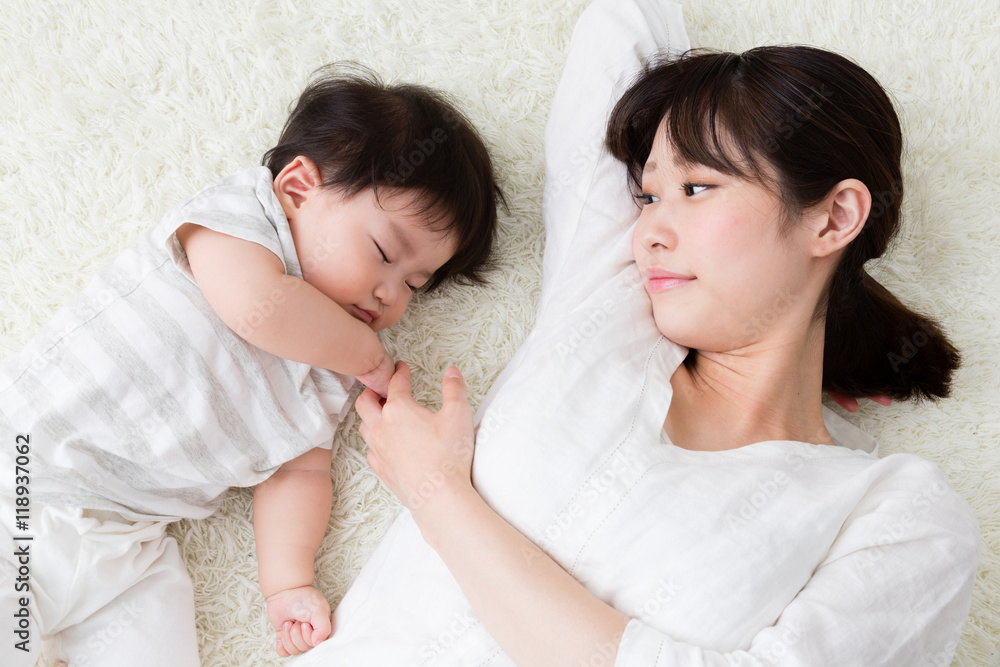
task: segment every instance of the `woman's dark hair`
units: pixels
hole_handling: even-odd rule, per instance
[[[610,153],[626,164],[631,185],[641,189],[641,173],[663,118],[675,153],[685,162],[703,165],[726,174],[767,184],[782,201],[786,214],[782,230],[787,231],[803,212],[823,201],[837,183],[850,177],[865,183],[872,196],[872,205],[864,229],[845,249],[816,310],[816,318],[825,316],[824,389],[855,397],[885,395],[897,399],[947,397],[952,375],[961,358],[937,322],[907,308],[863,270],[866,261],[883,255],[900,228],[902,132],[894,107],[880,84],[861,67],[842,56],[811,46],[759,47],[739,54],[692,50],[677,59],[662,58],[649,63],[612,111],[606,139]]]
[[[497,216],[497,202],[507,205],[502,191],[497,183],[491,159],[484,142],[467,118],[441,93],[416,84],[385,85],[372,71],[355,63],[335,63],[320,69],[296,102],[276,145],[265,153],[262,161],[275,178],[296,156],[306,156],[318,166],[325,186],[350,197],[371,186],[377,199],[381,187],[412,190],[417,193],[419,212],[429,216],[428,227],[453,233],[457,239],[457,252],[428,280],[425,290],[432,290],[449,277],[460,276],[472,282],[483,282],[483,272],[491,267]]]

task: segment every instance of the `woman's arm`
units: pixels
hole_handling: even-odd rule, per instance
[[[610,110],[647,59],[664,52],[678,54],[690,48],[679,4],[658,0],[595,0],[582,14],[574,29],[567,58],[544,134],[545,180],[542,215],[546,234],[539,314],[558,319],[559,313],[578,304],[579,296],[607,282],[633,261],[627,237],[639,211],[629,191],[625,168],[603,147]],[[617,246],[624,252],[617,254],[610,249]]]
[[[629,618],[597,598],[539,548],[490,508],[469,484],[460,488],[445,487],[413,515],[425,539],[442,558],[489,632],[517,664],[546,666],[590,664],[596,655],[612,662]]]
[[[966,617],[977,564],[978,531],[968,506],[948,487],[937,468],[911,457],[903,460],[905,474],[893,475],[863,499],[811,579],[772,626],[761,629],[744,650],[723,652],[681,641],[622,614],[593,595],[546,554],[489,508],[471,485],[472,435],[471,411],[465,400],[465,385],[456,369],[449,369],[442,384],[443,406],[436,414],[414,403],[409,391],[409,373],[405,364],[398,364],[384,407],[370,390],[361,395],[356,406],[363,421],[361,433],[370,446],[368,463],[411,512],[426,541],[437,551],[495,641],[520,665],[581,665],[596,660],[621,667],[809,665],[948,665]]]
[[[472,412],[466,400],[466,385],[457,369],[449,368],[442,383],[443,407],[437,414],[417,405],[410,393],[408,366],[399,361],[384,408],[373,393],[366,390],[355,405],[364,422],[360,431],[370,446],[368,462],[410,510],[425,539],[439,553],[488,630],[517,664],[545,666],[587,664],[596,653],[612,658],[629,618],[591,594],[546,554],[487,506],[471,484],[473,433]]]

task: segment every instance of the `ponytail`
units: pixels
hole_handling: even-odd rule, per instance
[[[825,390],[837,392],[845,396],[862,397],[882,395],[898,400],[949,396],[952,375],[960,363],[960,355],[935,320],[912,311],[867,273],[862,273],[859,281],[835,275],[826,312],[823,384]]]

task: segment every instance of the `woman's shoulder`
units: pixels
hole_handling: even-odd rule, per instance
[[[766,451],[770,447],[774,456],[781,452],[781,460],[772,463],[783,468],[791,483],[808,496],[819,495],[846,519],[839,541],[862,548],[870,543],[885,544],[899,540],[936,536],[963,553],[961,560],[978,559],[980,535],[977,519],[967,501],[955,491],[944,472],[935,462],[913,453],[895,453],[879,458],[876,441],[830,411],[827,426],[839,446],[817,445],[797,442],[763,443],[749,447],[761,449],[752,453],[754,458],[767,458]]]
[[[853,495],[853,506],[831,555],[866,550],[872,558],[879,557],[886,550],[905,543],[925,543],[928,555],[932,552],[954,566],[968,565],[973,572],[981,551],[980,529],[975,515],[967,501],[953,489],[942,469],[932,461],[911,453],[896,453],[866,461],[858,457],[856,483],[847,485],[848,494]]]

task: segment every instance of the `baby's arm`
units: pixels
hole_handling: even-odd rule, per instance
[[[315,557],[327,528],[332,502],[331,449],[315,448],[284,464],[269,478],[254,488],[253,526],[256,540],[259,580],[262,593],[267,601],[268,618],[278,635],[277,651],[282,656],[298,654],[328,638],[331,633],[330,607],[324,596],[313,587]]]
[[[177,229],[177,237],[186,254],[197,283],[214,310],[225,323],[248,342],[279,357],[354,376],[383,396],[394,367],[393,361],[370,328],[304,280],[285,274],[280,258],[261,245],[187,222]]]

